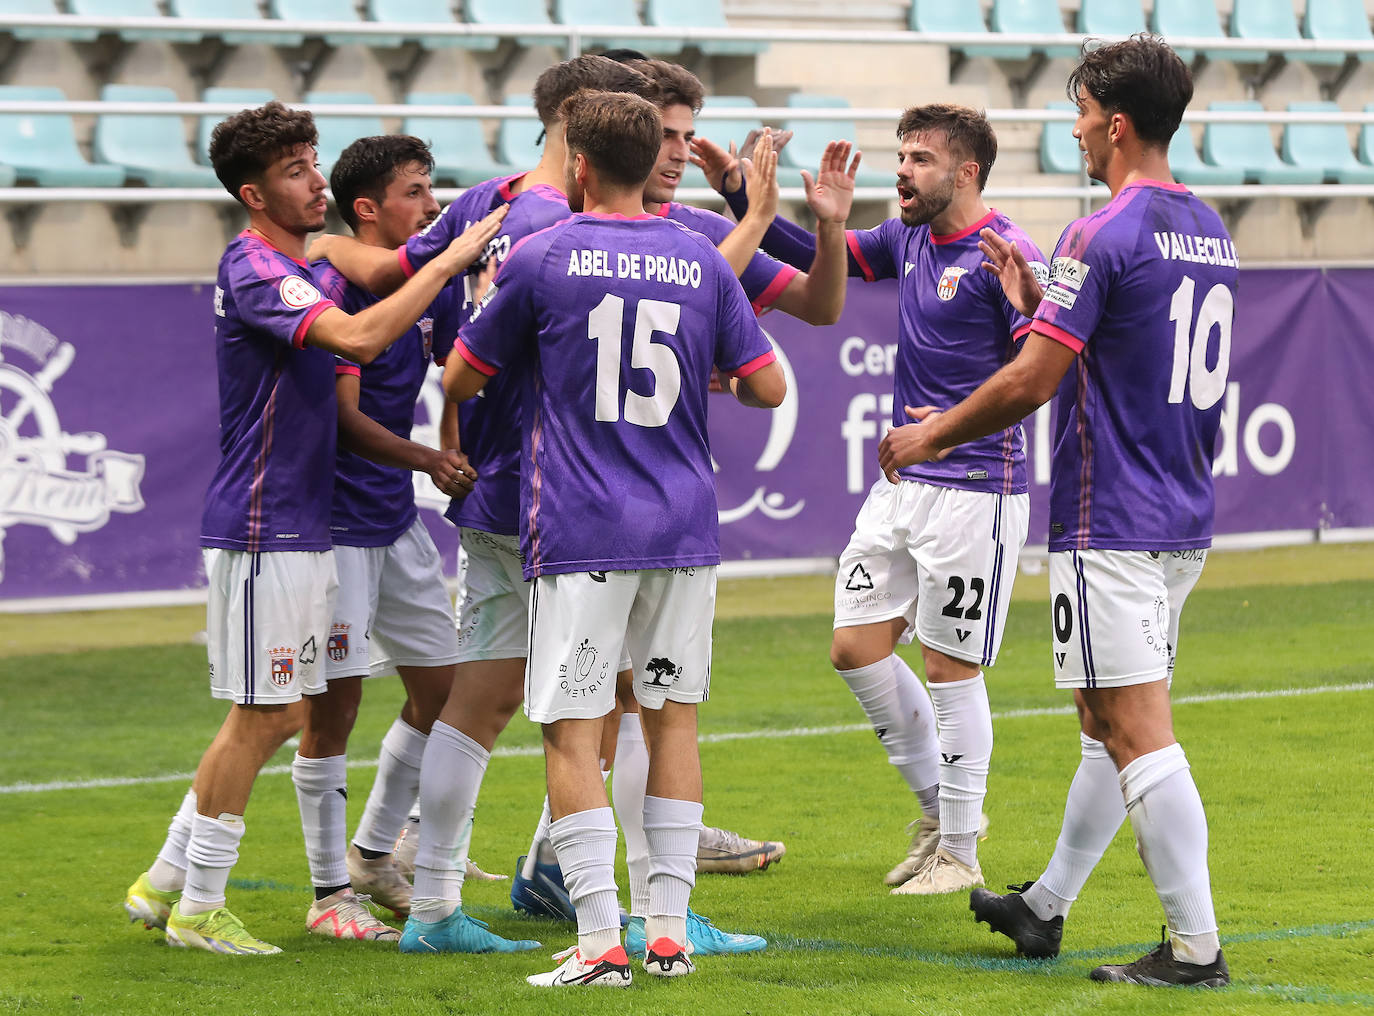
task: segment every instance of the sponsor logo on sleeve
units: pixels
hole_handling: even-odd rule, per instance
[[[1044,291],[1043,299],[1067,309],[1072,309],[1076,302],[1077,294],[1068,292],[1056,285],[1052,285]]]
[[[1050,280],[1059,283],[1076,291],[1080,290],[1091,267],[1078,260],[1067,257],[1057,257],[1053,259],[1050,274]]]
[[[295,275],[284,276],[279,285],[279,293],[284,304],[288,307],[294,309],[303,309],[319,302],[322,298],[319,290],[307,280]]]
[[[1049,267],[1044,262],[1038,261],[1030,261],[1029,266],[1034,277],[1038,285],[1043,289],[1048,286],[1051,279],[1051,272]]]

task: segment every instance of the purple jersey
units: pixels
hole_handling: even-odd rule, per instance
[[[1049,277],[1043,256],[1031,240],[1004,216],[995,211],[960,233],[935,236],[928,225],[910,228],[897,219],[889,219],[873,229],[847,232],[849,248],[865,279],[894,278],[899,281],[899,331],[894,383],[893,426],[911,423],[904,406],[948,408],[960,403],[1012,357],[1016,343],[1029,329],[1029,321],[1010,305],[996,276],[980,268],[985,259],[978,247],[980,229],[989,228],[1017,243],[1027,260],[1044,268],[1042,283]],[[1028,491],[1021,427],[1016,426],[956,447],[945,459],[901,468],[901,477],[942,486],[1005,494]]]
[[[220,461],[207,491],[201,530],[201,545],[245,552],[330,550],[329,517],[337,427],[337,409],[334,394],[334,357],[328,351],[304,347],[305,334],[318,315],[335,304],[320,292],[308,266],[274,248],[260,235],[245,229],[227,248],[220,261],[215,292],[215,335],[220,405]]]
[[[1123,188],[1105,208],[1070,225],[1059,240],[1051,270],[1051,282],[1035,315],[1034,330],[1080,353],[1058,390],[1050,508],[1050,550],[1092,549],[1167,550],[1209,547],[1214,517],[1212,461],[1228,371],[1238,265],[1235,248],[1218,215],[1181,185],[1140,180]]]
[[[739,280],[757,315],[769,309],[789,283],[799,274],[797,269],[778,260],[760,250],[756,252]],[[732,232],[736,224],[718,213],[672,202],[660,206],[659,215],[680,222],[710,239],[717,246]]]
[[[524,364],[523,464],[520,530],[526,577],[573,572],[714,565],[719,562],[717,504],[706,423],[706,400],[712,364],[743,377],[775,359],[736,277],[709,239],[673,221],[649,215],[632,218],[583,214],[528,238],[515,248],[485,300],[455,344],[455,352],[488,376],[510,365]]]
[[[508,371],[491,381],[479,396],[460,406],[459,429],[461,445],[479,477],[472,494],[452,502],[445,516],[454,524],[506,536],[519,533],[520,481],[520,400],[518,371]],[[516,194],[510,189],[518,176],[492,179],[465,191],[422,233],[410,239],[401,254],[407,274],[426,263],[468,227],[505,202],[511,206],[499,232],[488,245],[489,255],[502,263],[516,242],[571,215],[564,193],[542,184]],[[470,279],[465,274],[449,288],[463,287],[453,302],[458,314],[438,320],[446,350],[452,348],[452,340],[470,312]]]
[[[333,506],[330,528],[334,544],[361,547],[388,547],[409,529],[417,516],[411,470],[379,464],[340,447],[337,455]],[[449,349],[434,341],[436,321],[445,319],[445,305],[454,299],[455,288],[447,287],[413,327],[365,367],[336,357],[336,374],[350,374],[360,377],[359,411],[402,439],[410,438],[418,395],[425,380],[431,356],[441,362]],[[324,291],[339,307],[354,315],[378,302],[378,298],[344,278],[332,265],[322,262],[313,267]]]

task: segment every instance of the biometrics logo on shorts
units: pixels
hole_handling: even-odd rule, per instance
[[[294,678],[294,663],[295,651],[287,647],[279,647],[268,650],[272,662],[271,667],[271,679],[274,684],[280,687],[287,687]]]
[[[560,687],[569,697],[574,699],[590,697],[600,690],[606,680],[610,661],[600,661],[600,653],[585,637],[573,652],[573,660],[571,669],[566,663],[559,666],[560,680]]]
[[[682,669],[666,657],[658,657],[650,660],[646,668],[653,677],[643,682],[646,687],[670,687],[675,679],[683,673]]]
[[[1164,597],[1156,597],[1154,602],[1153,617],[1141,618],[1142,635],[1147,646],[1160,657],[1167,660],[1169,655],[1168,636],[1169,613],[1167,601]]]
[[[347,659],[349,652],[349,633],[351,625],[342,623],[332,625],[327,645],[327,653],[331,661],[340,663]]]
[[[854,592],[864,591],[873,589],[874,585],[870,575],[861,563],[856,563],[850,571],[845,586],[846,590]]]

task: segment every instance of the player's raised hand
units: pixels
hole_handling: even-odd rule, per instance
[[[436,455],[427,471],[436,488],[445,495],[454,498],[462,498],[471,493],[478,476],[465,455],[452,449],[436,451]]]
[[[434,260],[444,259],[443,264],[449,275],[455,275],[467,269],[483,252],[492,238],[497,234],[509,208],[509,204],[502,204],[486,216],[469,227],[451,242],[449,246]]]
[[[743,182],[740,162],[734,143],[730,143],[728,151],[709,139],[701,136],[694,136],[690,142],[691,153],[689,157],[691,162],[703,171],[710,186],[721,193],[732,193],[738,190]]]
[[[846,221],[852,207],[856,173],[861,161],[861,152],[853,151],[853,144],[847,141],[832,141],[826,146],[817,174],[814,178],[804,169],[801,174],[808,204],[819,221],[842,223]],[[851,150],[854,157],[850,161]]]
[[[916,423],[890,428],[879,444],[879,464],[886,478],[893,484],[898,483],[898,470],[906,466],[944,458],[950,450],[936,448],[930,440],[930,429],[923,423],[940,415],[940,410],[930,406],[915,407],[905,406],[905,414]]]
[[[764,132],[770,133],[772,137],[773,150],[780,153],[794,135],[794,131],[789,129],[781,129],[773,127],[755,127],[750,130],[740,147],[741,151],[746,153],[752,151],[760,135]]]
[[[1039,281],[1015,241],[1009,241],[991,229],[985,228],[980,233],[979,247],[985,258],[982,267],[998,277],[1005,294],[1013,307],[1026,317],[1032,317],[1042,298],[1043,292]]]
[[[779,188],[777,174],[778,157],[770,130],[766,128],[757,136],[751,159],[742,160],[745,182],[750,199],[749,214],[762,218],[770,224],[776,214],[779,201]]]

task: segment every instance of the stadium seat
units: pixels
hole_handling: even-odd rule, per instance
[[[517,172],[532,169],[540,158],[542,147],[543,124],[536,118],[507,118],[502,120],[497,132],[496,155],[499,164],[512,167],[509,172]],[[531,102],[529,95],[512,95],[505,98],[505,106],[530,108]]]
[[[637,27],[641,26],[634,0],[553,0],[554,21],[567,26],[614,26],[619,25]],[[654,52],[667,54],[681,52],[681,42],[668,41],[666,48],[656,45],[650,47],[650,40],[620,38],[604,35],[584,34],[581,41],[584,47],[605,49],[626,48],[645,50],[652,48]]]
[[[1193,142],[1191,131],[1185,123],[1176,131],[1171,141],[1168,151],[1169,164],[1173,176],[1176,180],[1189,186],[1206,185],[1239,185],[1245,182],[1244,170],[1208,165],[1202,161]]]
[[[1366,123],[1361,128],[1358,139],[1357,146],[1358,159],[1364,165],[1374,165],[1374,124]],[[1374,113],[1374,104],[1369,104],[1364,107],[1364,113]]]
[[[1077,177],[1084,167],[1083,156],[1072,133],[1072,121],[1045,121],[1042,126],[1039,149],[1040,172],[1050,174],[1071,174]],[[1076,105],[1066,101],[1055,101],[1047,104],[1046,109],[1076,111]]]
[[[1103,37],[1125,37],[1145,31],[1146,25],[1143,10],[1138,4],[1127,0],[1082,0],[1077,19],[1077,28],[1081,34]]]
[[[474,24],[513,25],[526,25],[539,26],[552,24],[543,0],[466,0],[464,7],[465,21]],[[555,37],[519,36],[515,41],[522,46],[546,46],[563,47],[563,40]],[[498,40],[492,36],[494,45]]]
[[[106,113],[97,117],[92,148],[100,161],[124,167],[129,179],[153,187],[219,187],[219,182],[212,170],[192,161],[186,141],[182,118],[174,114],[141,115]],[[169,87],[112,85],[101,88],[100,97],[103,102],[176,102],[178,97]]]
[[[992,32],[1031,33],[1066,33],[1066,28],[1056,0],[994,0],[990,21]],[[1079,50],[1074,46],[1051,46],[1047,47],[1032,47],[1033,51],[1043,52],[1047,57],[1077,57]]]
[[[1374,33],[1371,33],[1370,19],[1363,0],[1309,0],[1302,23],[1302,32],[1305,37],[1315,40],[1335,40],[1368,42],[1374,40]],[[1358,59],[1366,62],[1374,59],[1374,53],[1365,51],[1356,54]]]
[[[108,18],[133,17],[162,18],[163,14],[155,0],[69,0],[69,11],[73,14]],[[139,29],[118,30],[118,36],[127,41],[161,40],[171,42],[198,42],[202,37],[202,33],[180,29]]]
[[[1244,171],[1246,182],[1270,184],[1320,184],[1323,175],[1321,170],[1291,165],[1282,161],[1274,148],[1269,126],[1263,123],[1208,123],[1204,131],[1203,156],[1208,164]],[[1263,106],[1257,101],[1212,102],[1208,108],[1214,111],[1263,111]]]
[[[645,25],[673,28],[726,28],[730,27],[725,17],[721,0],[645,0]],[[733,40],[703,40],[693,44],[704,54],[712,56],[744,56],[755,55],[766,50],[769,46],[764,42]]]
[[[0,162],[0,187],[11,187],[15,185],[18,176],[17,171],[13,168]]]
[[[36,28],[17,27],[5,30],[16,40],[27,40],[53,38],[64,39],[71,41],[90,41],[98,38],[99,32],[94,29]],[[7,14],[21,14],[52,15],[60,12],[54,0],[0,0],[0,12]]]
[[[978,5],[970,3],[951,3],[946,0],[913,0],[909,14],[909,24],[912,30],[919,33],[970,33],[989,34]],[[984,57],[1001,60],[1027,60],[1031,53],[1030,47],[1020,46],[990,46],[977,45],[952,48],[968,57]]]
[[[1357,161],[1351,149],[1346,125],[1338,123],[1290,123],[1285,126],[1281,146],[1282,158],[1295,165],[1321,170],[1326,181],[1345,184],[1374,184],[1374,167],[1362,165]],[[1290,102],[1287,107],[1290,112],[1339,112],[1340,108],[1336,102]]]
[[[492,158],[486,143],[481,123],[478,119],[428,116],[416,113],[406,117],[402,127],[402,133],[413,135],[429,142],[435,160],[434,181],[451,181],[457,186],[468,187],[504,173],[517,171],[501,165]],[[473,105],[472,97],[459,93],[409,93],[405,100],[408,105]]]
[[[228,19],[259,20],[263,18],[256,0],[168,0],[169,13],[175,17],[203,19]],[[218,37],[227,45],[248,45],[255,44],[288,47],[300,45],[304,37],[298,33],[272,33],[268,34],[225,32]]]
[[[1215,4],[1209,0],[1155,0],[1150,21],[1151,30],[1167,39],[1187,37],[1202,38],[1225,38]],[[1208,59],[1233,61],[1247,59],[1251,61],[1264,59],[1262,53],[1247,56],[1224,50],[1205,50],[1204,54]],[[1177,53],[1187,62],[1191,62],[1196,54],[1192,49],[1177,48]]]
[[[1230,29],[1232,37],[1295,40],[1301,38],[1291,0],[1235,0],[1231,18]],[[1299,51],[1289,51],[1284,54],[1291,59],[1313,64],[1340,64],[1345,61],[1342,53],[1306,53]],[[1310,6],[1316,0],[1308,0]],[[1233,55],[1234,60],[1241,58]]]
[[[361,22],[362,18],[352,0],[268,0],[270,15],[283,20],[300,21]],[[403,41],[402,36],[354,36],[325,34],[322,39],[331,46],[361,45],[378,48],[399,47]]]
[[[93,164],[87,161],[78,148],[72,118],[65,114],[11,114],[0,114],[0,161],[14,169],[21,180],[42,186],[115,187],[122,185],[126,173],[118,166]],[[0,86],[0,101],[62,101],[67,98],[60,88],[53,87]]]
[[[794,136],[779,154],[779,168],[805,169],[814,176],[818,168],[826,146],[832,140],[854,140],[857,134],[855,122],[851,120],[810,120],[801,117],[785,121],[780,128],[793,130]],[[787,98],[787,105],[794,107],[833,108],[846,108],[850,104],[842,97],[793,93]],[[895,185],[895,173],[873,169],[866,163],[861,163],[855,185],[865,187],[890,187]],[[794,174],[788,185],[795,185],[797,181]]]
[[[423,23],[442,24],[454,22],[449,0],[367,0],[366,8],[369,21],[398,24],[398,28],[409,23]],[[488,50],[494,49],[497,43],[494,37],[469,37],[454,35],[426,35],[418,34],[405,36],[405,41],[413,41],[427,49],[451,47]]]
[[[275,98],[273,92],[267,89],[211,87],[204,90],[201,97],[203,102],[228,103],[235,103],[246,109],[258,107]],[[204,165],[210,165],[208,151],[211,138],[215,126],[227,117],[223,115],[212,114],[202,116],[199,121],[195,156],[197,161]]]
[[[319,137],[317,148],[320,170],[327,177],[343,149],[359,138],[378,136],[386,133],[380,117],[351,115],[337,116],[322,115],[315,118]],[[309,91],[304,94],[304,102],[310,106],[337,104],[375,105],[375,98],[369,93]]]

